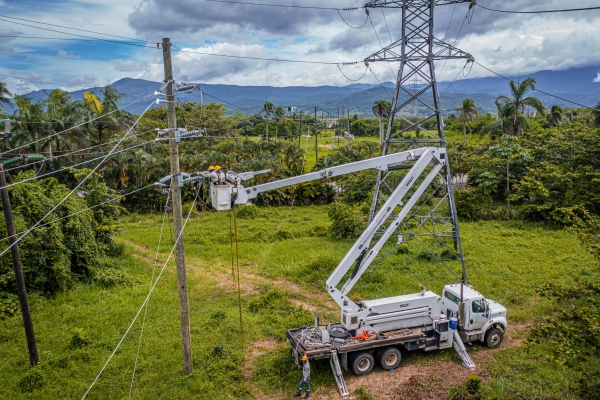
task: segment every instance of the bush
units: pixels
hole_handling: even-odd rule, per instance
[[[338,238],[356,238],[363,232],[367,225],[367,218],[362,212],[361,207],[349,205],[342,203],[335,203],[330,206],[328,214],[332,222],[332,224],[329,229],[331,236]]]
[[[258,206],[251,204],[248,205],[242,205],[237,208],[236,213],[237,218],[244,219],[251,219],[258,218],[262,216],[262,213]]]
[[[475,375],[471,375],[462,386],[453,387],[449,391],[448,400],[481,400],[481,385],[482,383],[481,378]]]
[[[24,375],[18,383],[19,390],[24,393],[30,393],[37,389],[42,388],[44,383],[44,379],[39,367],[33,367]]]
[[[0,292],[0,320],[20,314],[20,306],[19,301],[17,296],[10,293]]]
[[[74,349],[82,348],[90,343],[87,332],[84,329],[80,328],[75,328],[70,342],[70,347]]]

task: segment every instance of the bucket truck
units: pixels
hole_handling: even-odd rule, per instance
[[[467,353],[463,342],[481,341],[491,348],[500,346],[507,327],[506,308],[494,301],[487,299],[464,281],[444,286],[441,296],[423,287],[419,293],[355,302],[347,295],[371,265],[378,254],[418,201],[439,178],[438,174],[448,161],[445,148],[426,147],[387,155],[329,168],[316,172],[281,180],[245,187],[244,182],[268,171],[237,173],[229,171],[226,178],[232,183],[211,186],[211,199],[213,207],[218,210],[229,210],[232,206],[246,204],[263,192],[320,179],[327,179],[368,169],[384,171],[409,170],[325,283],[325,289],[340,308],[340,322],[319,326],[316,312],[314,326],[289,329],[287,333],[293,359],[299,366],[301,356],[305,355],[310,359],[329,359],[340,393],[344,396],[349,395],[341,371],[350,369],[357,375],[369,374],[376,362],[385,370],[394,370],[401,362],[401,349],[430,351],[454,347],[466,368],[474,369],[475,365]],[[339,287],[346,276],[346,281]]]

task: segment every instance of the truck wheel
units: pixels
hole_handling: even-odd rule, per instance
[[[352,369],[355,374],[359,376],[367,374],[373,369],[374,365],[374,357],[368,352],[364,351],[358,353],[353,356],[351,364]]]
[[[383,369],[388,371],[397,368],[401,361],[401,354],[399,350],[395,347],[387,347],[379,351],[378,360],[380,365]]]
[[[504,333],[499,329],[497,328],[492,328],[486,333],[485,338],[485,343],[488,348],[495,348],[499,347],[503,340]]]
[[[346,339],[350,337],[350,333],[340,324],[335,324],[333,325],[329,325],[327,328],[328,334],[329,332],[330,337],[335,338]]]

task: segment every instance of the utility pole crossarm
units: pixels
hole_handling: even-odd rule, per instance
[[[430,1],[426,0],[372,0],[365,4],[363,8],[402,8],[405,4],[409,7],[418,7],[427,6]],[[435,0],[435,4],[436,6],[456,4],[457,3],[470,3],[472,0]]]

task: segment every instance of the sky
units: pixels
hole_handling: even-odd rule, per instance
[[[398,63],[371,63],[372,74],[365,71],[364,59],[401,37],[401,11],[396,9],[370,9],[370,21],[362,9],[338,12],[329,10],[270,7],[194,0],[0,0],[0,79],[14,93],[22,94],[34,90],[59,87],[68,90],[76,90],[108,84],[125,77],[163,81],[162,51],[156,45],[168,36],[173,43],[173,67],[176,81],[261,86],[343,86],[357,82],[373,84],[395,80]],[[600,66],[600,44],[597,27],[600,11],[526,15],[495,13],[476,7],[472,16],[467,18],[468,3],[438,6],[435,10],[435,36],[474,56],[478,62],[501,74],[513,76],[545,70],[563,70],[581,67]],[[526,11],[572,7],[600,6],[600,0],[580,0],[575,3],[562,0],[477,0],[480,5],[497,9]],[[465,78],[460,72],[465,63],[463,59],[435,64],[439,81],[491,76],[490,72],[475,66]],[[341,8],[362,6],[364,2],[353,0],[239,0],[247,2]],[[323,65],[227,58],[189,52],[339,63],[359,62],[355,65]],[[79,31],[74,29],[94,31],[108,35]]]

